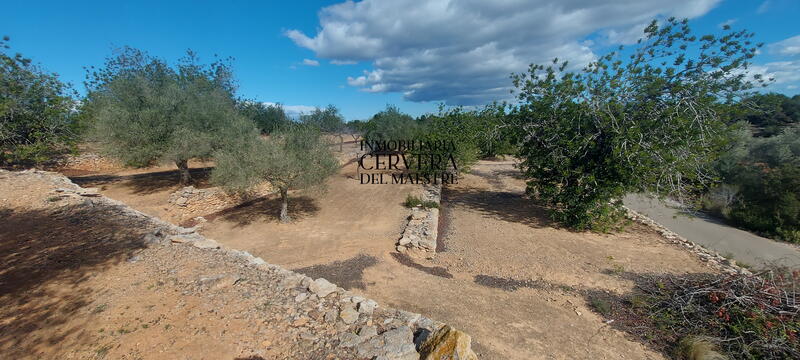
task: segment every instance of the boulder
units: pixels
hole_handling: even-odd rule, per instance
[[[477,360],[477,355],[471,350],[471,337],[465,333],[449,326],[445,325],[429,336],[420,346],[421,359],[428,360],[457,360]]]

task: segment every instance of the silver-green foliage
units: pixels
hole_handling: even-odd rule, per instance
[[[131,48],[124,48],[116,57],[108,59],[103,70],[90,73],[88,85],[90,92],[84,108],[92,122],[93,137],[100,142],[107,153],[132,166],[146,166],[158,162],[175,162],[183,172],[183,181],[187,180],[186,162],[193,158],[208,158],[216,150],[225,146],[236,138],[254,136],[256,127],[236,109],[233,94],[234,86],[229,66],[221,61],[208,65],[200,65],[192,52],[173,68],[163,61]]]
[[[212,182],[230,191],[242,193],[250,190],[255,186],[267,181],[278,190],[282,200],[281,213],[281,221],[290,221],[287,211],[288,201],[288,189],[303,189],[323,184],[327,178],[335,173],[339,167],[338,161],[330,150],[330,145],[326,142],[317,128],[304,125],[292,125],[284,128],[272,134],[268,139],[256,138],[249,138],[215,153],[216,166],[212,174]]]

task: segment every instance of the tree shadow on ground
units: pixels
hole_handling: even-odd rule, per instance
[[[123,183],[123,185],[132,189],[134,194],[145,195],[180,186],[180,175],[178,170],[162,171],[128,175],[105,175],[75,176],[70,178],[74,183],[83,187],[98,187],[104,185],[116,183]],[[201,168],[192,168],[189,170],[193,181],[191,185],[197,188],[205,188],[210,187],[209,179],[212,167],[205,167]]]
[[[397,262],[401,264],[435,276],[451,279],[453,276],[446,268],[437,266],[427,266],[417,263],[416,261],[406,254],[392,252],[391,255]]]
[[[132,253],[145,246],[142,239],[146,228],[141,219],[122,218],[114,206],[103,206],[83,203],[76,205],[68,205],[50,210],[15,211],[11,209],[0,209],[0,261],[3,265],[0,271],[0,303],[4,304],[0,310],[0,352],[12,359],[35,355],[39,347],[59,345],[70,335],[76,342],[91,341],[90,335],[84,333],[81,325],[60,329],[56,335],[34,337],[30,333],[45,327],[60,327],[76,318],[85,318],[90,311],[91,302],[100,290],[81,285],[97,273],[129,258]]]
[[[355,288],[361,289],[365,289],[367,284],[363,283],[363,274],[365,269],[375,265],[379,262],[377,258],[364,254],[360,254],[350,259],[342,261],[337,261],[327,264],[317,265],[296,269],[294,271],[313,278],[324,278],[348,290]]]
[[[234,206],[203,216],[208,221],[213,221],[219,219],[235,223],[237,227],[242,227],[258,221],[278,221],[280,216],[281,200],[276,194],[270,195],[249,200]],[[313,216],[318,213],[320,209],[315,199],[307,196],[290,196],[288,203],[288,213],[294,222]],[[186,222],[181,226],[193,226],[194,222]]]
[[[546,209],[536,204],[522,193],[518,192],[492,191],[485,191],[478,189],[459,189],[445,186],[444,191],[449,206],[463,206],[469,209],[474,210],[488,217],[492,217],[501,220],[520,223],[533,227],[553,226],[552,221],[548,218]]]

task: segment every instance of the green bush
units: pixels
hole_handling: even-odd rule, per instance
[[[751,45],[752,32],[726,30],[724,34],[698,37],[692,34],[687,22],[670,19],[660,24],[654,21],[645,30],[645,36],[631,49],[606,55],[579,72],[568,71],[568,63],[555,60],[552,66],[532,65],[527,73],[512,75],[520,104],[511,114],[522,143],[518,154],[523,160],[521,167],[528,180],[528,193],[549,207],[552,218],[572,229],[606,231],[617,227],[624,215],[620,199],[631,192],[646,192],[683,199],[708,185],[710,180],[707,175],[712,162],[718,155],[723,143],[720,134],[725,125],[718,112],[720,101],[734,101],[733,95],[749,89],[753,84],[739,75],[756,53],[758,45]]]
[[[668,275],[656,278],[637,279],[637,290],[620,302],[621,306],[614,309],[611,318],[624,328],[635,329],[635,333],[658,343],[665,342],[677,350],[681,349],[680,339],[695,337],[713,339],[722,351],[733,358],[754,359],[787,359],[800,357],[800,320],[797,288],[800,283],[797,272],[788,272],[776,269],[753,275],[724,275],[700,274],[681,276]]]
[[[418,197],[408,194],[405,201],[403,206],[410,208],[420,206],[424,208],[439,208],[439,204],[437,202],[429,200],[423,200]]]
[[[4,37],[0,42],[0,165],[33,165],[50,160],[54,157],[72,150],[76,136],[76,118],[73,112],[75,102],[71,97],[69,85],[62,83],[55,74],[47,73],[19,54],[11,55],[7,53],[9,37]]]
[[[798,235],[800,231],[800,126],[795,125],[784,129],[779,135],[768,137],[753,137],[748,130],[738,130],[731,135],[731,144],[728,151],[717,161],[716,168],[723,182],[704,196],[703,201],[704,208],[724,217],[737,226],[790,242],[800,242]]]

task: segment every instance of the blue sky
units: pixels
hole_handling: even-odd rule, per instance
[[[18,1],[4,4],[0,20],[0,35],[10,35],[12,51],[20,52],[83,91],[84,66],[101,64],[116,46],[130,45],[171,61],[177,59],[190,47],[209,61],[214,54],[233,57],[240,95],[266,102],[279,102],[296,111],[335,103],[348,120],[367,118],[390,102],[415,116],[435,109],[438,102],[454,105],[471,105],[509,98],[509,73],[523,70],[528,63],[545,61],[554,56],[584,63],[613,46],[631,42],[649,19],[660,16],[690,17],[694,28],[701,33],[717,31],[724,22],[756,32],[758,40],[768,44],[755,61],[754,71],[775,75],[778,80],[770,89],[791,95],[800,93],[800,28],[795,25],[800,11],[800,0],[624,0],[612,1],[578,0],[418,1],[414,0],[368,1],[356,2],[328,1],[222,2],[196,1],[110,2]]]

